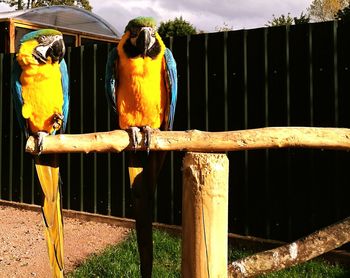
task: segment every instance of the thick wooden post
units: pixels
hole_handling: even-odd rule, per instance
[[[185,155],[183,162],[183,194],[182,217],[182,277],[187,278],[227,277],[227,253],[228,213],[228,186],[229,164],[226,154],[200,153],[192,153],[190,152]]]

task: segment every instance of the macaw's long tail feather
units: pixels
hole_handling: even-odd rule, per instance
[[[35,158],[36,171],[40,182],[43,194],[43,198],[42,213],[45,226],[45,232],[48,249],[49,258],[54,278],[63,277],[64,260],[63,251],[63,222],[61,204],[59,180],[58,154],[50,154],[48,155],[40,155]]]
[[[152,276],[153,252],[152,230],[153,208],[154,193],[157,183],[157,179],[163,164],[166,153],[164,152],[152,152],[148,154],[145,152],[137,152],[139,153],[128,152],[128,160],[130,184],[132,189],[134,204],[134,209],[136,225],[137,240],[141,266],[140,267],[142,277],[147,278]]]

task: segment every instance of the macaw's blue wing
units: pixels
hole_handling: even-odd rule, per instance
[[[67,122],[69,110],[69,80],[67,67],[66,63],[64,59],[61,60],[60,65],[61,78],[63,94],[64,100],[62,110],[64,118],[63,119],[63,125],[61,129],[61,132],[64,133],[66,129]]]
[[[118,58],[117,48],[113,46],[113,48],[109,53],[106,66],[105,77],[105,91],[107,99],[109,105],[116,114],[116,104],[115,87],[117,83],[117,77],[118,75],[116,71],[116,65]]]
[[[12,94],[14,106],[17,117],[20,127],[24,133],[27,138],[29,136],[29,132],[27,128],[26,121],[23,117],[22,114],[23,99],[22,96],[22,86],[20,81],[20,77],[22,72],[22,70],[16,59],[14,59],[12,72],[11,76]]]
[[[168,114],[166,119],[165,128],[167,130],[172,130],[173,126],[175,112],[177,97],[177,74],[176,63],[173,56],[171,52],[167,47],[165,50],[164,56],[166,65],[166,76],[165,76],[167,91],[168,89],[169,105],[169,109]]]

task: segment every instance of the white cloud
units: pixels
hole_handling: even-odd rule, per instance
[[[215,26],[221,26],[225,23],[235,29],[262,27],[271,19],[273,14],[277,16],[290,13],[293,16],[298,16],[309,7],[311,0],[246,0],[181,0],[174,1],[172,0],[130,0],[126,1],[106,0],[102,1],[98,0],[90,0],[90,4],[94,7],[92,11],[105,19],[121,32],[123,32],[125,26],[130,19],[139,16],[153,16],[158,22],[165,21],[181,16],[195,26],[197,29],[210,32],[215,30]]]
[[[181,16],[199,30],[210,32],[215,31],[216,26],[223,26],[224,23],[236,29],[263,27],[268,21],[272,19],[272,15],[291,14],[291,16],[298,16],[310,6],[311,0],[215,0],[126,0],[122,1],[116,0],[90,0],[94,13],[100,16],[116,28],[121,34],[129,20],[138,16],[153,16],[158,22],[170,20]],[[7,4],[0,3],[0,11],[6,11],[11,10]]]

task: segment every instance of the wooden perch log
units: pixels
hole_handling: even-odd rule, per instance
[[[259,275],[268,273],[286,268],[309,260],[341,246],[350,241],[350,217],[311,234],[292,243],[270,250],[254,254],[254,255],[235,261],[228,266],[229,277],[233,277],[237,278],[244,277],[254,277]]]
[[[129,136],[127,132],[123,130],[114,130],[116,131],[81,134],[63,134],[51,136],[44,136],[42,143],[42,147],[41,154],[50,153],[79,153],[102,152],[120,152],[127,148],[129,144]],[[26,152],[34,154],[38,154],[37,143],[37,137],[30,136],[27,141],[26,146]]]
[[[340,128],[289,127],[270,127],[237,131],[219,132],[204,132],[196,130],[184,131],[154,131],[152,135],[152,140],[149,148],[154,151],[164,150],[166,151],[175,150],[180,151],[211,152],[237,151],[268,148],[317,148],[343,150],[350,150],[350,129]],[[115,130],[115,131],[73,135],[69,134],[50,136],[46,136],[43,140],[42,149],[41,153],[65,153],[78,152],[82,153],[99,152],[119,152],[132,149],[128,132],[121,130]],[[36,141],[35,137],[29,137],[26,146],[26,151],[33,154],[38,153]],[[143,142],[143,134],[139,132],[138,139]],[[136,150],[146,150],[143,143]]]

